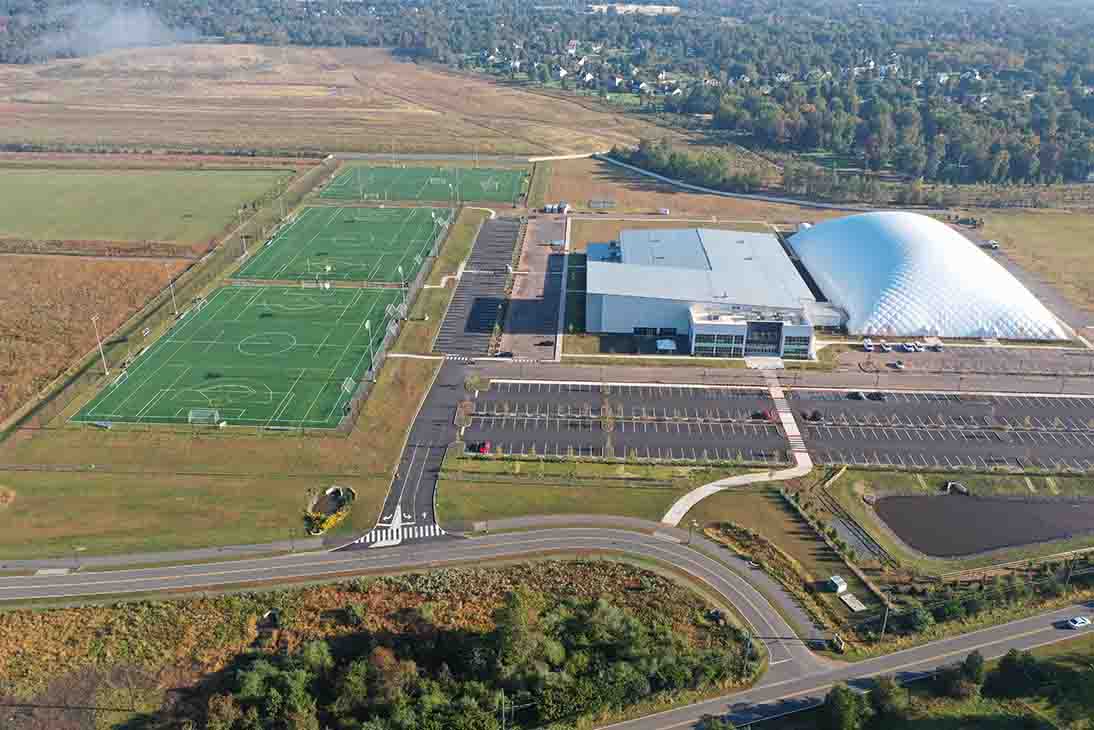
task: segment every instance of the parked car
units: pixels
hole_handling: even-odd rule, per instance
[[[893,350],[892,346],[885,341],[883,339],[880,343],[880,347],[883,352],[887,353],[891,353]]]
[[[992,250],[998,250],[1000,245],[997,240],[987,240],[986,247]]]
[[[924,344],[919,342],[914,342],[913,347],[915,352],[922,353],[926,351]]]
[[[491,442],[487,441],[480,441],[476,442],[468,442],[466,445],[466,453],[479,454],[483,455],[491,453]]]
[[[904,352],[916,352],[915,344],[911,342],[902,343],[901,348]]]
[[[1067,624],[1069,628],[1077,630],[1091,626],[1091,620],[1085,616],[1075,616],[1068,620]]]
[[[875,391],[868,394],[867,398],[874,401],[881,402],[887,402],[887,397],[885,393],[879,391]]]
[[[898,360],[893,363],[893,367],[898,370],[905,370],[906,368],[904,361]]]
[[[935,344],[932,348],[934,352],[938,352],[939,353],[944,352],[944,345],[940,342]]]
[[[864,339],[862,343],[862,347],[865,352],[874,352],[874,345],[870,339]]]
[[[866,400],[866,395],[861,391],[852,391],[847,394],[848,399],[855,400]]]

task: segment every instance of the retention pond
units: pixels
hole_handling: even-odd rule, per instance
[[[879,499],[874,507],[878,514],[900,539],[915,549],[932,556],[947,557],[967,555],[995,549],[1070,537],[1081,533],[1094,532],[1094,500],[1031,500],[953,495],[940,496],[893,496]]]

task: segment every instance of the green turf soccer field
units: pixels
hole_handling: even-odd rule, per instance
[[[412,280],[428,256],[434,244],[451,222],[453,210],[445,208],[347,208],[326,206],[306,208],[232,276],[237,279],[285,280],[333,280],[395,283]]]
[[[522,192],[526,173],[519,169],[508,169],[421,167],[393,167],[351,166],[344,170],[319,195],[324,198],[366,200],[434,201],[455,202],[492,202],[515,203]]]
[[[200,308],[194,308],[123,373],[110,373],[115,378],[72,419],[79,422],[188,423],[319,428],[335,428],[357,385],[371,367],[370,337],[373,350],[381,344],[393,309],[403,301],[401,290],[230,286],[217,289]]]

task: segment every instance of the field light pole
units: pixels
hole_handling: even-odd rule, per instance
[[[398,265],[397,269],[402,289],[402,304],[404,312],[404,316],[408,315],[407,308],[407,283],[405,279],[404,271],[402,265]]]
[[[374,361],[372,340],[371,333],[371,320],[366,320],[365,324],[365,328],[368,334],[367,335],[369,350],[370,363],[369,368],[370,373],[374,372]]]
[[[690,546],[692,541],[693,531],[698,525],[697,521],[693,519],[689,524],[689,528],[688,545]]]
[[[164,267],[168,277],[170,290],[175,317],[177,318],[179,313],[175,296],[175,292],[173,284],[173,277],[166,262],[164,262]]]
[[[109,376],[109,371],[105,357],[101,337],[98,326],[99,315],[95,314],[91,318],[94,326],[99,350],[104,370],[104,375]]]

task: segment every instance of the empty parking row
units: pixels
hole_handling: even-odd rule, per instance
[[[552,404],[540,401],[530,402],[496,400],[492,401],[478,401],[474,403],[473,414],[479,416],[538,418],[627,418],[646,421],[744,422],[772,420],[773,403],[758,403],[758,409],[747,410],[720,408],[639,406],[616,403],[599,403],[593,402]]]
[[[886,403],[953,403],[1016,406],[1026,408],[1041,408],[1094,409],[1094,396],[1056,396],[1032,394],[993,394],[932,392],[820,390],[804,388],[796,388],[787,392],[788,399],[819,401],[836,401],[859,400],[858,392],[867,397],[876,393],[883,395]]]
[[[824,465],[828,464],[893,468],[924,468],[945,470],[963,468],[982,470],[1006,468],[1021,470],[1073,471],[1087,472],[1094,471],[1094,458],[1058,456],[1009,456],[1001,454],[967,454],[958,453],[938,454],[926,452],[893,452],[875,449],[811,449],[813,462]]]
[[[989,415],[948,415],[942,412],[930,414],[875,412],[819,411],[802,410],[800,414],[803,422],[836,426],[886,426],[948,429],[953,428],[1000,428],[1014,430],[1094,432],[1094,420],[1068,416],[1044,416],[1006,417]]]

